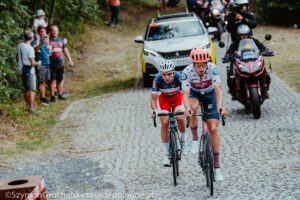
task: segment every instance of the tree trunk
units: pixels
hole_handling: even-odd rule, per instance
[[[52,23],[53,18],[55,10],[56,0],[52,0],[52,5],[49,16],[49,25],[53,24]]]

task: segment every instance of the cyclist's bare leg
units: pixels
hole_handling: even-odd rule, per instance
[[[168,135],[169,121],[169,117],[165,116],[161,116],[160,118],[161,122],[161,134],[162,142],[164,143],[168,143]]]
[[[213,150],[214,158],[214,166],[215,168],[219,168],[220,167],[219,160],[219,151],[220,143],[218,129],[218,120],[214,119],[208,119],[208,127],[211,139],[212,146]]]
[[[185,126],[184,116],[182,115],[178,115],[177,114],[176,119],[178,123],[178,128],[180,132],[181,135],[180,140],[181,138],[181,142],[185,142],[186,140],[185,129],[186,131]],[[178,112],[185,112],[182,110],[177,110],[179,111],[175,111]]]
[[[190,120],[190,125],[193,136],[193,140],[198,140],[198,134],[197,132],[198,120],[197,116],[192,116]],[[193,112],[193,114],[197,114],[197,112],[199,108],[199,101],[197,99],[191,98],[189,100],[190,106]]]
[[[193,112],[193,114],[197,114],[197,112],[199,108],[199,101],[197,99],[191,98],[189,100],[190,106]],[[198,120],[197,116],[192,116],[190,122],[190,126],[192,127],[196,127],[198,124]]]
[[[185,128],[184,117],[183,115],[178,115],[177,114],[176,119],[178,123],[178,128],[181,133],[184,133],[185,132]],[[179,111],[175,111],[178,112],[185,112],[182,110],[177,110]]]
[[[162,127],[161,128],[161,135],[163,146],[163,153],[164,157],[163,158],[163,162],[164,166],[168,166],[169,164],[168,158],[169,154],[169,150],[168,137],[168,131],[169,121],[169,117],[165,116],[161,116],[160,118]]]
[[[215,153],[219,152],[219,142],[218,125],[218,120],[214,119],[208,119],[207,123],[208,125],[208,129],[210,134],[211,140],[213,151]]]

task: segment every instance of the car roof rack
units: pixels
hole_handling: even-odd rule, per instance
[[[160,16],[157,17],[153,20],[156,21],[165,20],[178,18],[189,17],[194,17],[194,14],[192,13],[175,13],[177,14],[172,14]]]

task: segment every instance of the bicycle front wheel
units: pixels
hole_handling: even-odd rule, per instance
[[[176,149],[176,140],[173,133],[171,131],[170,136],[170,149],[171,163],[173,171],[173,177],[175,187],[177,185],[178,163]]]
[[[205,148],[206,160],[205,162],[206,170],[206,175],[207,185],[210,189],[210,195],[213,196],[213,185],[214,179],[213,158],[212,147],[210,141],[210,140],[208,133],[206,137]]]

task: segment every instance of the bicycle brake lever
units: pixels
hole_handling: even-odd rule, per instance
[[[154,127],[157,127],[156,121],[156,117],[153,117],[153,121]]]
[[[225,116],[223,115],[221,115],[222,121],[222,126],[225,126]],[[219,112],[222,113],[222,108],[221,109],[220,107]]]

